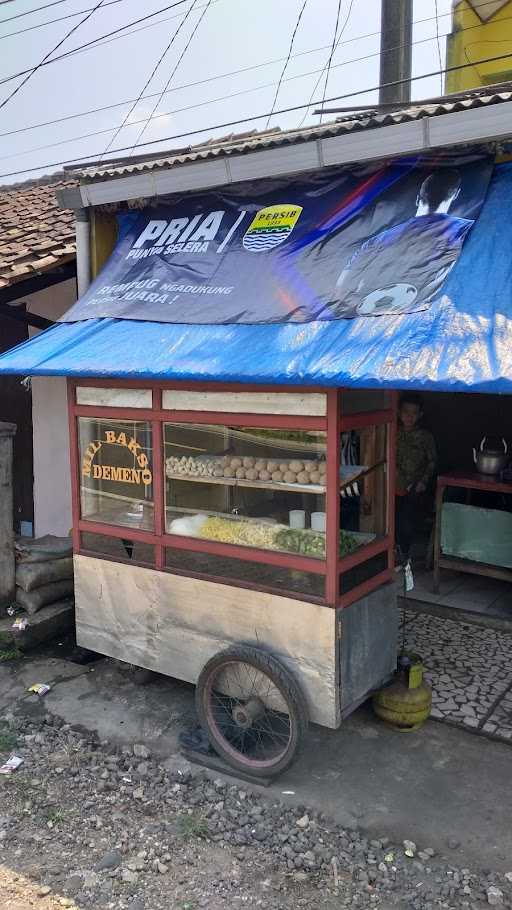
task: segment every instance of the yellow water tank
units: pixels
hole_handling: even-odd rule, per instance
[[[494,83],[512,80],[512,0],[455,0],[452,15],[452,32],[447,38],[446,68],[464,65],[463,68],[446,73],[445,93],[460,92]],[[491,57],[500,58],[486,63],[480,62]]]

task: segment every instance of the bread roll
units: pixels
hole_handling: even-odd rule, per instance
[[[229,466],[224,468],[224,476],[230,478],[231,478],[235,477],[236,469]]]
[[[304,465],[302,461],[296,460],[294,460],[290,462],[289,466],[289,470],[297,474],[304,470]]]
[[[314,471],[309,474],[310,479],[310,483],[314,484],[318,484],[322,483],[324,479],[324,475],[321,475],[318,471]]]
[[[317,462],[312,460],[309,460],[304,462],[304,470],[309,473],[314,471],[317,470]]]
[[[254,466],[256,470],[259,472],[263,470],[267,470],[267,462],[263,460],[257,460]]]
[[[254,480],[258,479],[258,472],[254,469],[256,468],[248,468],[246,471],[246,479],[253,481]]]
[[[296,479],[296,474],[292,471],[289,470],[284,473],[283,478],[284,482],[289,483],[287,484],[295,483],[297,478]]]
[[[326,472],[326,462],[324,461],[320,461],[318,465],[318,470],[321,475],[324,475]]]
[[[271,477],[272,481],[277,482],[282,482],[283,478],[283,473],[281,470],[277,470],[272,473]]]
[[[271,476],[268,470],[264,469],[259,471],[259,479],[266,482],[270,480]]]
[[[297,478],[297,482],[303,484],[308,484],[310,481],[310,475],[307,471],[302,471],[298,473]]]
[[[278,462],[269,460],[267,464],[267,470],[272,474],[280,469],[280,465]]]
[[[232,457],[230,463],[231,468],[237,469],[241,467],[242,467],[242,459],[238,457]]]
[[[246,469],[242,467],[238,467],[236,470],[236,475],[235,475],[237,479],[244,479],[246,475]]]
[[[251,469],[254,468],[256,459],[251,456],[247,456],[243,458],[243,467],[247,469]]]

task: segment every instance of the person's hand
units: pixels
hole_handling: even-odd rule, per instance
[[[424,493],[425,492],[427,488],[425,483],[421,481],[416,484],[415,488],[415,492],[418,494]]]

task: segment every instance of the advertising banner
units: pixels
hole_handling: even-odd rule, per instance
[[[120,215],[119,241],[107,264],[81,300],[63,317],[63,322],[105,317],[183,324],[246,324],[307,322],[407,314],[427,308],[442,291],[443,282],[459,256],[465,238],[481,209],[492,173],[493,159],[485,153],[432,159],[403,159],[377,166],[344,168],[294,180],[260,181],[245,189],[230,187],[204,193],[183,195],[172,202]]]

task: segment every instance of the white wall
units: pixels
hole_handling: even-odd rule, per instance
[[[33,452],[34,460],[34,535],[39,536],[51,533],[62,536],[68,535],[72,525],[66,379],[62,377],[33,377],[32,383]],[[29,311],[55,321],[76,301],[76,279],[71,279],[23,298]],[[39,332],[35,329],[30,329],[31,336]]]

